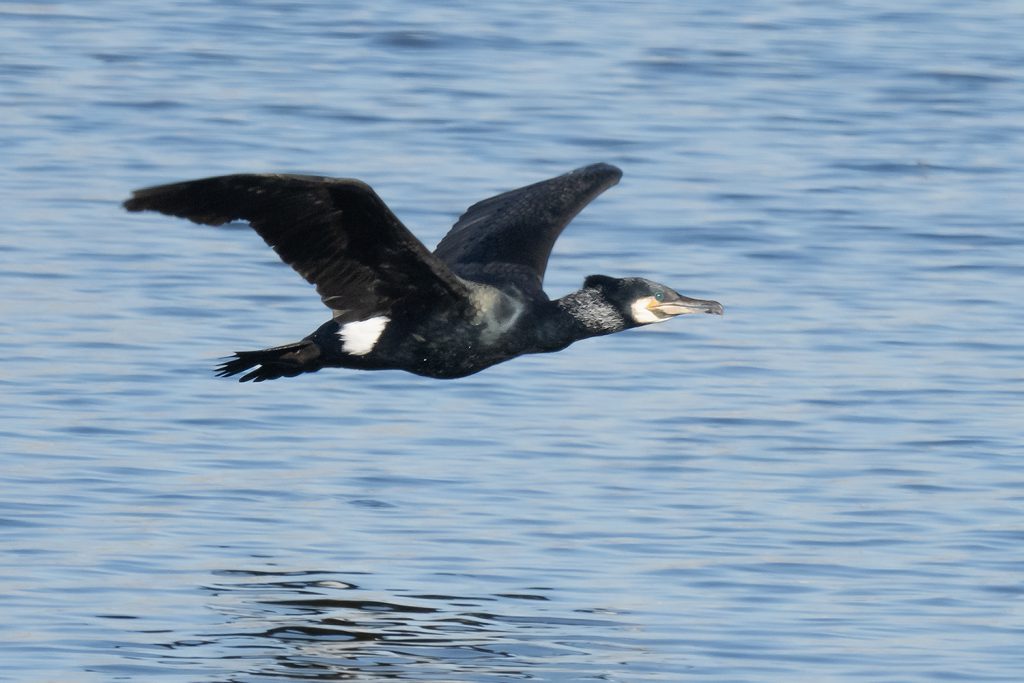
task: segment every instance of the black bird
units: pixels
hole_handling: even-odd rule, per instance
[[[541,285],[549,255],[560,232],[590,201],[620,180],[621,170],[608,164],[595,164],[478,202],[463,214],[432,253],[412,235],[369,186],[359,180],[284,174],[235,174],[136,190],[123,206],[131,212],[152,210],[213,226],[244,219],[294,269],[314,286],[334,317],[301,341],[263,350],[239,352],[218,367],[219,377],[248,371],[239,381],[262,381],[335,367],[362,369],[399,369],[434,378],[461,378],[522,354],[558,351],[579,340],[657,322],[685,313],[723,314],[721,303],[684,297],[668,287],[642,278],[586,277],[582,289],[551,301]]]

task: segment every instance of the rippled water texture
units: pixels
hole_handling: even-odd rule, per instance
[[[1018,2],[506,3],[163,2],[0,3],[0,138],[4,228],[0,233],[0,678],[22,681],[246,682],[271,680],[568,681],[1018,681],[1024,668],[1024,388],[1024,192],[1024,15]],[[464,208],[480,198],[599,160],[622,166],[626,178],[579,217],[555,249],[547,290],[561,296],[589,274],[643,275],[726,305],[725,318],[697,317],[581,343],[558,354],[517,359],[464,380],[441,383],[404,374],[333,371],[255,386],[212,377],[217,356],[298,339],[327,318],[314,293],[246,228],[214,230],[157,215],[126,215],[118,204],[134,187],[229,172],[278,170],[358,177],[370,182],[412,230],[433,246]]]

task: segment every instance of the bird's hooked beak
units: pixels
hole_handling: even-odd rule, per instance
[[[724,310],[722,305],[717,301],[696,299],[680,295],[676,298],[659,301],[652,296],[647,304],[647,309],[660,318],[666,318],[684,314],[704,313],[706,314],[723,315]]]

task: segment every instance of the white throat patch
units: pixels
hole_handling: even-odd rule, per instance
[[[669,316],[660,317],[648,308],[648,305],[654,302],[654,297],[644,297],[633,302],[631,306],[631,316],[636,323],[645,324],[660,322],[667,320]]]
[[[340,327],[337,333],[342,343],[342,350],[352,355],[364,355],[371,352],[391,318],[384,316],[376,316],[369,319],[347,323]]]

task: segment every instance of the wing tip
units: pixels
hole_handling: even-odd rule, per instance
[[[163,200],[172,195],[173,191],[185,183],[174,183],[172,184],[152,186],[133,190],[128,198],[121,203],[122,207],[129,212],[140,212],[150,210],[160,211],[159,203]]]
[[[621,179],[623,172],[620,168],[612,164],[605,162],[598,162],[579,168],[571,173],[606,176],[613,185]]]
[[[211,181],[219,181],[221,177],[192,181],[188,181],[148,187],[134,190],[129,197],[120,204],[126,211],[134,213],[151,211],[187,219],[195,223],[214,226],[219,226],[237,219],[231,213],[219,208],[209,200],[209,191],[206,186]]]
[[[127,212],[140,212],[146,210],[147,207],[143,204],[138,191],[136,191],[127,199],[122,202],[121,205]]]

